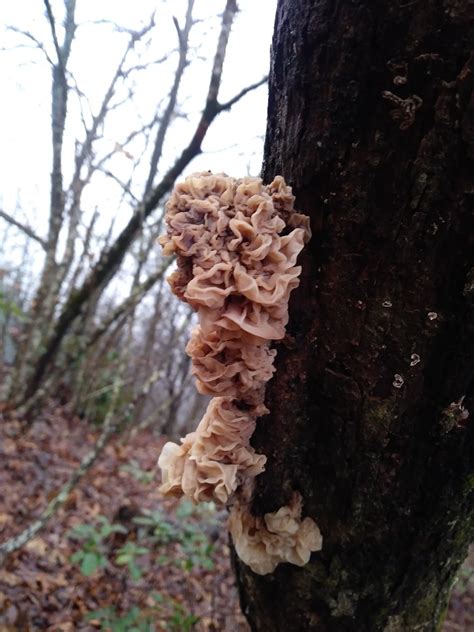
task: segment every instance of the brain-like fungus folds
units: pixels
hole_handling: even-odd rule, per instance
[[[243,344],[241,336],[217,326],[206,334],[200,327],[196,328],[186,349],[191,358],[198,391],[203,394],[218,396],[223,393],[236,398],[245,398],[246,395],[251,396],[252,392],[257,390],[270,379],[274,371],[273,360],[276,354],[276,350],[270,350],[266,341]]]
[[[256,417],[269,411],[262,405],[252,408],[252,415],[247,411],[241,411],[231,397],[217,397],[212,399],[203,418],[194,432],[187,435],[180,446],[170,442],[165,445],[159,459],[159,464],[163,474],[162,492],[172,495],[185,495],[196,502],[215,500],[224,505],[245,477],[254,477],[263,471],[266,458],[262,455],[257,455],[248,442],[254,430]]]
[[[192,360],[192,369],[199,392],[213,397],[203,418],[195,431],[183,438],[180,445],[170,442],[165,445],[159,460],[163,482],[161,489],[165,494],[188,497],[196,502],[212,500],[221,504],[233,504],[230,517],[230,529],[239,557],[257,573],[270,573],[280,561],[302,565],[308,561],[310,553],[321,548],[321,537],[312,518],[301,519],[302,499],[296,493],[289,505],[261,518],[253,517],[242,497],[248,498],[256,476],[264,470],[266,456],[256,454],[250,442],[257,418],[269,412],[264,405],[265,386],[273,374],[276,351],[270,348],[271,341],[283,339],[288,318],[288,302],[291,291],[298,285],[301,269],[296,263],[298,255],[310,236],[309,219],[293,210],[294,196],[280,175],[271,184],[263,185],[261,179],[249,177],[238,180],[222,174],[205,173],[192,174],[176,186],[166,208],[167,233],[159,238],[165,255],[177,254],[177,268],[168,279],[173,292],[197,311],[199,324],[194,330],[186,350]]]
[[[258,574],[272,573],[277,565],[282,562],[287,562],[300,566],[305,565],[309,560],[312,551],[320,550],[322,546],[322,538],[319,529],[314,521],[307,517],[301,520],[302,506],[302,499],[298,493],[294,493],[290,504],[281,508],[275,512],[266,514],[262,517],[254,517],[246,507],[238,502],[231,509],[229,521],[229,527],[236,551],[242,561]]]

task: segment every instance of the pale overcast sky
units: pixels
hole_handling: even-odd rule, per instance
[[[0,55],[0,84],[2,88],[2,115],[0,119],[0,170],[1,176],[0,205],[6,212],[14,212],[18,200],[20,217],[30,222],[40,234],[45,235],[49,196],[49,181],[51,165],[50,114],[50,69],[42,53],[30,47],[16,48],[13,52],[4,49],[29,42],[17,34],[3,31]],[[185,0],[77,0],[77,22],[82,25],[78,30],[71,57],[71,69],[82,91],[87,94],[95,112],[126,42],[124,37],[111,34],[110,27],[91,23],[101,20],[108,20],[130,28],[139,28],[155,10],[158,27],[154,40],[147,52],[158,57],[176,46],[176,34],[172,21],[173,14],[182,22]],[[250,172],[257,175],[260,170],[267,101],[267,87],[262,87],[246,97],[229,112],[222,114],[214,123],[203,145],[205,153],[193,161],[189,171],[203,170],[224,171],[237,177]],[[224,69],[221,100],[227,99],[268,72],[270,47],[276,0],[238,0],[240,11],[234,23]],[[194,15],[203,21],[195,27],[191,42],[207,60],[193,62],[187,70],[178,99],[189,118],[177,120],[165,148],[163,168],[169,164],[189,139],[202,106],[209,80],[210,59],[215,51],[217,34],[225,0],[196,0]],[[171,55],[169,61],[157,67],[155,78],[145,86],[138,86],[134,99],[116,114],[106,129],[104,142],[111,146],[127,135],[130,120],[137,115],[146,121],[152,114],[158,98],[168,93],[176,57]],[[46,44],[47,49],[54,58],[49,27],[44,15],[43,0],[17,0],[0,3],[0,23],[29,31]],[[107,209],[107,214],[115,213],[118,193],[105,184],[90,187],[83,203]],[[70,124],[64,155],[66,175],[70,173],[73,162],[75,134],[80,137],[81,127]],[[116,174],[125,180],[130,169],[130,158],[124,156],[113,164]],[[53,9],[60,20],[63,0],[52,0]],[[71,115],[78,114],[77,104],[72,96],[70,101]],[[138,145],[130,148],[130,153],[140,150]]]

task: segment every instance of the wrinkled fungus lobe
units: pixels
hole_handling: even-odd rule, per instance
[[[266,514],[262,517],[255,517],[248,510],[245,505],[236,504],[231,512],[229,520],[229,526],[237,554],[255,573],[263,575],[273,572],[279,563],[286,562],[300,566],[304,566],[309,560],[312,551],[320,550],[322,546],[322,538],[319,529],[314,521],[308,517],[301,520],[302,506],[302,499],[298,493],[294,493],[290,504],[281,508],[275,512]]]
[[[199,322],[186,349],[192,360],[192,369],[199,393],[214,396],[197,429],[182,439],[180,445],[170,442],[165,445],[159,460],[163,481],[161,489],[167,495],[186,496],[196,502],[213,500],[218,503],[231,505],[229,525],[238,555],[257,573],[270,573],[282,560],[303,566],[308,561],[311,551],[321,549],[321,536],[315,523],[309,517],[301,521],[302,499],[296,492],[290,504],[262,518],[255,518],[247,508],[255,477],[264,470],[266,456],[256,454],[250,443],[257,418],[269,412],[264,405],[265,385],[273,374],[276,351],[270,348],[271,341],[283,339],[288,318],[288,302],[291,291],[298,285],[301,268],[296,265],[297,256],[310,236],[308,217],[294,212],[292,191],[278,175],[270,185],[263,185],[261,179],[249,177],[238,180],[222,174],[214,175],[206,172],[191,175],[176,186],[166,208],[167,234],[159,238],[165,255],[177,254],[177,269],[168,279],[173,292],[197,311]]]

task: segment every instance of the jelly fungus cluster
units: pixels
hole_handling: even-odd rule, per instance
[[[322,539],[318,528],[311,518],[301,519],[302,498],[295,492],[289,505],[261,517],[254,517],[249,510],[255,477],[264,470],[266,457],[256,453],[250,442],[257,418],[269,412],[264,404],[265,386],[275,370],[273,364],[276,351],[270,348],[271,341],[283,339],[288,319],[288,302],[291,291],[298,285],[301,268],[296,265],[297,256],[310,236],[309,219],[293,210],[294,196],[282,177],[277,175],[270,185],[263,185],[260,178],[248,177],[237,180],[224,174],[194,173],[176,186],[166,207],[167,234],[159,237],[165,255],[177,254],[177,270],[168,278],[172,291],[196,310],[199,322],[186,349],[191,359],[198,392],[213,396],[204,416],[195,431],[183,438],[180,445],[170,442],[164,446],[158,462],[162,472],[162,492],[169,495],[185,496],[195,502],[210,501],[230,506],[229,526],[238,555],[255,573],[268,574],[282,561],[304,566],[312,552],[321,548]]]

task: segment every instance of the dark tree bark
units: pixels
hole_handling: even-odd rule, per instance
[[[432,631],[438,628],[455,573],[473,535],[474,439],[474,270],[473,183],[474,131],[472,29],[472,4],[467,0],[279,0],[273,45],[268,124],[263,175],[266,182],[279,173],[294,187],[297,208],[311,217],[314,236],[302,255],[302,285],[292,296],[287,340],[278,345],[277,372],[266,393],[271,414],[260,420],[253,444],[269,457],[266,472],[259,477],[253,508],[256,515],[275,510],[288,501],[293,488],[302,492],[305,513],[315,519],[323,532],[323,549],[303,568],[283,564],[271,575],[259,577],[236,559],[242,605],[254,631]]]

